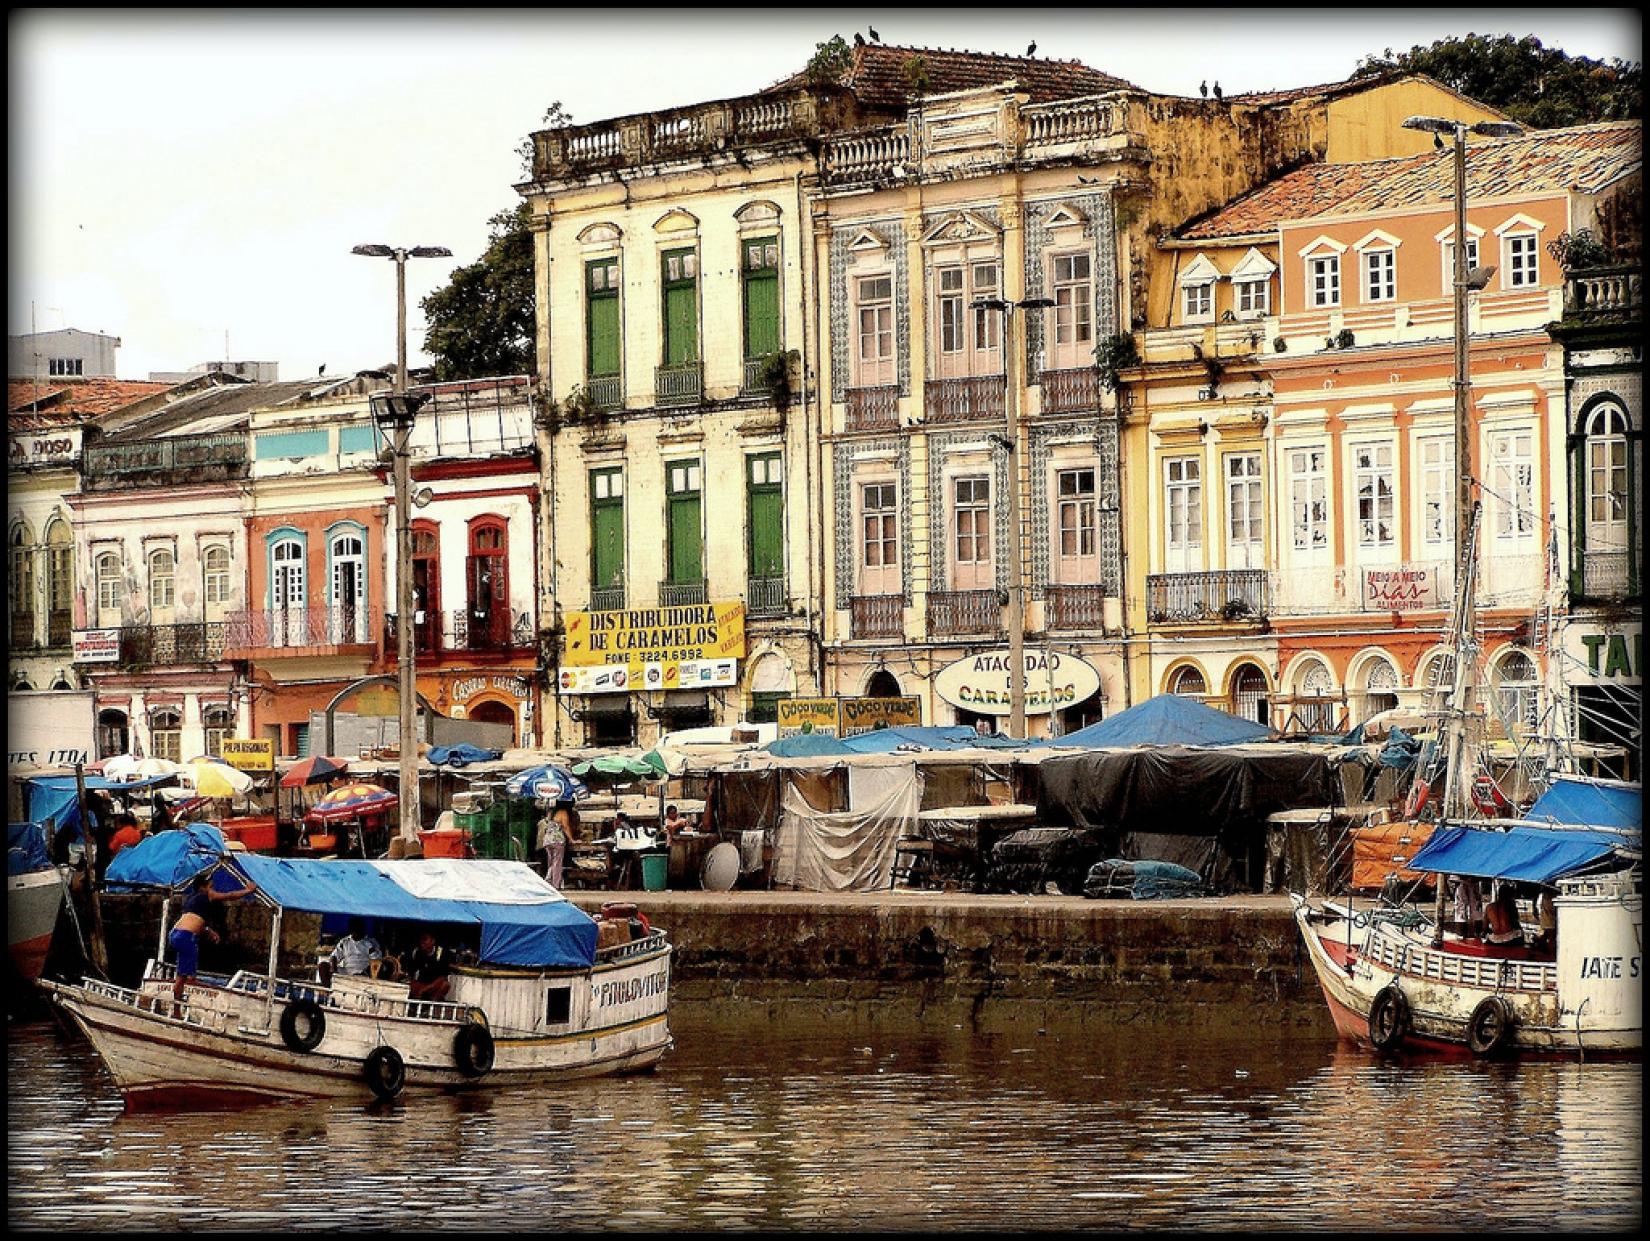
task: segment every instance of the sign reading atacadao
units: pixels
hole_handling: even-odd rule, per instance
[[[629,670],[631,689],[642,690],[644,664],[674,665],[741,658],[745,655],[745,613],[742,601],[668,607],[569,613],[562,662],[571,667],[623,666]]]

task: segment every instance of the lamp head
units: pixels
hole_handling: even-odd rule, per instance
[[[1054,300],[1046,297],[1036,297],[1021,300],[1019,304],[1022,309],[1031,310],[1051,308],[1055,305]]]
[[[374,421],[384,433],[409,429],[413,424],[419,410],[430,398],[428,393],[407,393],[382,392],[370,394],[369,401]]]
[[[418,246],[407,251],[410,257],[451,257],[452,253],[448,248],[437,246]]]
[[[379,244],[364,244],[353,246],[351,254],[373,257],[394,257],[394,250],[387,246]]]

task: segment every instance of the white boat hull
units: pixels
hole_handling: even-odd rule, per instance
[[[49,952],[54,930],[64,899],[64,886],[56,867],[8,877],[7,896],[8,946],[13,967],[19,976],[28,981],[39,979]]]

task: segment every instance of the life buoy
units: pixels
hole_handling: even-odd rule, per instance
[[[1407,998],[1396,983],[1390,983],[1375,996],[1368,1018],[1368,1030],[1370,1042],[1377,1050],[1385,1052],[1394,1050],[1401,1044],[1411,1029],[1411,1013]]]
[[[645,934],[650,935],[652,930],[650,922],[646,914],[638,910],[635,916],[640,922]]]
[[[1514,1016],[1510,1006],[1501,996],[1491,996],[1482,1001],[1474,1010],[1467,1024],[1467,1045],[1474,1055],[1483,1058],[1494,1055],[1506,1046],[1511,1036]]]
[[[1405,810],[1405,819],[1416,819],[1427,804],[1430,798],[1430,786],[1428,782],[1422,779],[1417,779],[1412,788]]]
[[[478,1078],[490,1071],[493,1066],[495,1057],[495,1043],[489,1031],[481,1025],[472,1023],[461,1027],[454,1039],[454,1058],[460,1073],[467,1077]]]
[[[299,998],[285,1007],[280,1020],[280,1030],[283,1041],[288,1048],[296,1052],[312,1052],[324,1038],[326,1025],[325,1015],[319,1004],[309,998]]]
[[[379,1046],[370,1053],[363,1064],[363,1074],[372,1092],[379,1100],[392,1100],[401,1093],[405,1082],[405,1067],[403,1059],[396,1050],[388,1046]]]

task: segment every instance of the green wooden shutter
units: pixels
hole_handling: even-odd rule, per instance
[[[744,242],[743,249],[745,358],[753,359],[767,356],[780,348],[778,290],[778,271],[771,259],[776,258],[777,238],[768,237]]]
[[[693,250],[666,252],[662,257],[666,273],[664,286],[665,364],[674,364],[698,360],[696,277],[684,274],[696,270],[696,256]]]
[[[624,520],[621,473],[618,469],[591,472],[592,513],[592,546],[593,552],[592,587],[596,589],[610,588],[622,584],[624,555]]]
[[[754,578],[779,577],[783,572],[783,536],[782,490],[779,481],[779,453],[749,457],[747,465],[749,549],[749,575]]]
[[[587,347],[588,375],[592,378],[619,375],[620,362],[619,303],[617,287],[617,263],[613,259],[587,264]]]
[[[698,462],[675,462],[667,464],[668,485],[667,518],[669,549],[669,580],[675,584],[703,580],[701,507],[701,495],[698,484]]]

